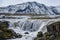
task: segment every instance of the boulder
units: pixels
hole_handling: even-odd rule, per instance
[[[42,32],[38,32],[37,37],[43,37],[43,33]]]
[[[29,34],[29,32],[25,32],[24,34]]]
[[[17,34],[15,37],[18,38],[22,38],[22,35],[18,33]]]
[[[55,40],[55,36],[53,35],[52,34],[49,38],[49,40]]]

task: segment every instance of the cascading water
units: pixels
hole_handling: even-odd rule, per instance
[[[32,31],[37,31],[39,28],[41,24],[40,21],[25,21],[22,26],[22,28],[21,26],[22,30],[27,31],[34,32]],[[21,24],[20,23],[20,25],[21,25]]]
[[[15,23],[16,27],[18,27],[22,30],[24,31],[28,31],[32,32],[37,31],[40,27],[42,22],[38,20],[31,21],[25,20],[27,21],[22,21]],[[13,26],[12,22],[10,25],[11,26]],[[16,25],[17,24],[19,25]]]
[[[9,23],[10,24],[9,29],[11,29],[14,30],[16,33],[22,34],[24,36],[21,38],[19,40],[21,39],[21,40],[32,40],[34,37],[36,37],[37,33],[40,31],[42,31],[43,33],[47,31],[45,26],[46,23],[43,22],[43,21],[40,20],[24,20],[24,19],[20,19],[15,21],[14,20],[11,21],[11,20],[9,20],[7,19],[10,23]],[[24,34],[25,32],[29,32],[29,34],[26,35]],[[28,39],[25,38],[28,37]],[[15,39],[15,40],[18,40],[18,39]],[[13,21],[13,22],[12,22]],[[25,36],[24,35],[25,35]]]
[[[44,22],[43,21],[38,31],[39,32],[40,31],[44,33],[47,32],[47,29],[45,25],[47,24]]]

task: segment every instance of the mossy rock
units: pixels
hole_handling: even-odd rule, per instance
[[[1,22],[0,20],[0,39],[4,38],[3,39],[9,38],[13,38],[11,37],[15,35],[13,34],[17,34],[12,30],[8,29],[9,25],[8,21],[5,21]]]
[[[22,35],[18,33],[17,34],[15,37],[18,38],[22,38]]]
[[[11,38],[12,34],[10,33],[5,32],[3,35],[3,38],[7,38],[5,39]]]
[[[38,32],[37,37],[43,37],[43,33],[42,32]]]
[[[21,38],[23,36],[21,35],[17,35],[13,30],[9,29],[8,30],[9,25],[8,21],[1,22],[0,20],[0,39],[3,39],[1,40],[5,39],[9,39],[14,37],[14,38],[18,37],[16,38]]]
[[[11,38],[13,35],[12,31],[8,30],[2,31],[1,29],[0,32],[0,38],[6,38],[4,39],[9,38]]]
[[[3,29],[5,29],[9,27],[9,25],[8,21],[3,21],[5,22],[0,22],[0,27],[1,31]]]

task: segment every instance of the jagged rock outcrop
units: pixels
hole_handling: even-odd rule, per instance
[[[52,35],[48,34],[48,32],[47,32],[43,34],[42,32],[38,32],[37,37],[33,40],[55,40],[56,37],[55,36],[51,34]]]

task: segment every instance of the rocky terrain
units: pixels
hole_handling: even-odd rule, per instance
[[[60,24],[59,26],[60,22],[59,20],[58,22],[51,24],[47,26],[47,32],[46,32],[43,34],[42,32],[38,32],[37,37],[33,40],[60,40]]]
[[[1,40],[59,40],[60,37],[60,27],[59,26],[60,26],[60,21],[57,20],[56,22],[53,22],[54,20],[53,21],[49,21],[54,23],[48,24],[48,25],[47,24],[45,29],[45,25],[46,23],[43,23],[46,22],[47,20],[44,21],[41,21],[41,20],[24,20],[23,18],[22,20],[16,20],[15,19],[11,21],[11,19],[4,19],[4,20],[2,20],[0,19],[0,38]],[[49,23],[48,21],[47,23]],[[46,29],[47,28],[47,30]],[[52,20],[52,19],[51,19]],[[14,20],[15,20],[15,21]],[[24,21],[23,20],[24,20]]]

